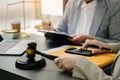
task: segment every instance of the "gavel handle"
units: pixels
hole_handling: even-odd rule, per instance
[[[44,53],[37,51],[36,50],[36,54],[40,54],[40,55],[45,57],[51,60],[53,60],[59,56],[56,56]]]

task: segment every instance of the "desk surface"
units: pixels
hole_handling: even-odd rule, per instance
[[[72,77],[72,73],[70,72],[65,72],[59,69],[55,66],[54,62],[46,58],[45,59],[47,64],[46,67],[42,68],[43,69],[31,70],[21,70],[16,68],[15,65],[15,61],[21,56],[0,56],[0,69],[3,70],[7,71],[14,74],[19,75],[26,78],[33,80],[42,80],[40,79],[45,80],[79,80],[77,79]],[[62,44],[57,45],[52,43],[48,40],[47,40],[43,37],[35,35],[32,35],[28,38],[25,39],[33,39],[37,41],[37,50],[42,51],[55,47],[59,46]],[[7,35],[1,35],[4,36],[7,40],[8,39],[9,39],[11,35],[9,36],[8,35],[10,34]],[[5,37],[6,36],[8,36],[9,37]]]

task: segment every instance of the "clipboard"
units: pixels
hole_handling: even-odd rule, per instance
[[[50,39],[55,38],[73,38],[71,36],[65,33],[61,32],[52,31],[46,30],[39,30],[37,31],[45,33],[45,36],[48,38],[52,38]]]
[[[39,32],[43,32],[45,37],[50,40],[61,43],[69,44],[73,44],[72,43],[69,39],[73,39],[71,38],[73,37],[65,33],[61,32],[52,31],[44,30],[39,30]]]

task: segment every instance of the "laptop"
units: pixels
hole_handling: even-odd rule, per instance
[[[3,39],[3,38],[0,34],[0,57],[1,55],[10,56],[18,56],[23,55],[27,47],[27,44],[31,42],[35,42],[35,40],[7,40]]]

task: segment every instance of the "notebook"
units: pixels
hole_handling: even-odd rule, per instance
[[[0,55],[11,56],[19,56],[23,54],[27,47],[27,44],[31,42],[35,42],[35,40],[4,40],[0,34]]]

